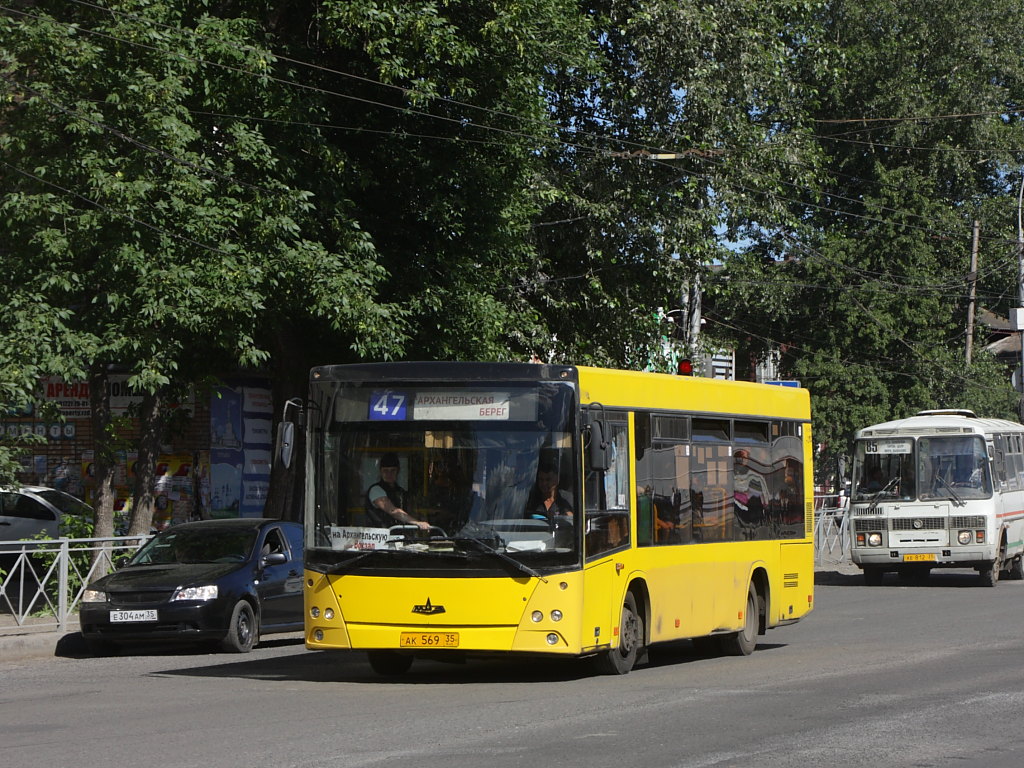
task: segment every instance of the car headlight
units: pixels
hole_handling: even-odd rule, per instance
[[[103,591],[92,589],[85,589],[82,594],[81,602],[86,603],[98,603],[107,602],[107,594]]]
[[[875,532],[868,534],[867,541],[868,545],[874,547],[881,546],[882,542],[882,538],[881,533]]]
[[[963,530],[958,532],[958,540],[959,544],[963,545],[967,545],[971,543],[972,539],[972,532],[968,530]]]
[[[204,586],[188,587],[179,588],[174,594],[170,601],[206,601],[216,599],[218,595],[218,589],[217,585],[202,585]]]

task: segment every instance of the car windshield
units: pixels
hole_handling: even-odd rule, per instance
[[[475,568],[482,563],[537,567],[574,562],[579,556],[581,537],[575,525],[577,473],[573,433],[575,390],[570,384],[539,384],[511,386],[390,389],[340,386],[324,392],[322,412],[332,415],[314,435],[315,497],[314,548],[332,553],[313,557],[328,566],[359,557],[360,567],[438,568],[437,559],[454,568]]]
[[[131,561],[129,565],[223,563],[244,562],[252,551],[257,533],[255,529],[197,528],[172,529],[156,536],[144,545]]]

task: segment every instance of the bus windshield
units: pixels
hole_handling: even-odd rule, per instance
[[[991,483],[984,441],[980,436],[919,437],[918,443],[920,494],[921,500],[940,499],[986,498],[991,495]]]
[[[314,502],[310,566],[339,572],[348,567],[363,569],[526,569],[571,565],[579,562],[581,537],[577,524],[578,473],[574,421],[576,393],[571,383],[527,383],[462,386],[375,386],[328,382],[314,387],[313,417],[322,421],[310,431]]]
[[[916,498],[913,452],[913,439],[908,437],[861,440],[856,443],[854,461],[854,480],[852,498],[853,502],[868,502],[876,500],[910,500]]]
[[[949,499],[958,504],[965,499],[989,498],[992,488],[984,439],[978,435],[954,436],[925,436],[915,439],[909,436],[858,440],[855,450],[853,502],[869,502],[877,500]]]

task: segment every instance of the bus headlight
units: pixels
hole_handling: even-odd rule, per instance
[[[536,610],[532,612],[531,618],[533,622],[538,623],[543,620],[543,614],[540,610]]]
[[[968,530],[960,530],[957,537],[959,544],[963,545],[967,545],[971,543],[972,539],[972,532]]]
[[[882,538],[881,533],[877,532],[868,533],[867,540],[868,545],[874,547],[878,547],[882,545]]]
[[[557,622],[561,620],[563,616],[562,612],[557,609],[551,611],[550,617],[552,621]]]

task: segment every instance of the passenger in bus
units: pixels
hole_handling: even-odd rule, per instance
[[[408,504],[408,492],[398,484],[399,462],[397,455],[390,452],[384,454],[380,461],[380,479],[369,487],[366,494],[366,515],[370,524],[380,527],[388,527],[396,525],[414,525],[424,529],[430,529],[430,523],[417,520],[404,509]]]
[[[573,517],[573,511],[571,502],[559,489],[558,485],[559,477],[558,467],[552,462],[545,461],[540,464],[535,484],[528,499],[524,517],[547,520],[553,523],[555,516]]]

